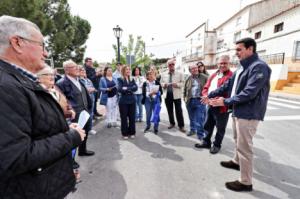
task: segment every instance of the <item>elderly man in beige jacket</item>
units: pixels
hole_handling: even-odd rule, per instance
[[[163,90],[166,106],[168,113],[170,125],[167,129],[173,129],[171,128],[175,127],[174,112],[173,103],[175,106],[175,111],[179,129],[181,132],[185,132],[184,125],[184,121],[181,104],[182,90],[182,88],[184,84],[184,76],[182,73],[175,71],[175,64],[176,60],[175,59],[171,59],[167,61],[168,71],[162,74],[161,77],[161,84],[163,88]]]

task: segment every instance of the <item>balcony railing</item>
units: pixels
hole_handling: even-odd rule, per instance
[[[286,53],[276,53],[278,54],[273,54],[260,56],[260,58],[266,62],[266,63],[271,64],[284,64],[285,54]]]
[[[203,59],[203,54],[204,53],[200,52],[201,53],[197,52],[183,57],[182,56],[182,61],[185,62],[194,61],[199,59]]]

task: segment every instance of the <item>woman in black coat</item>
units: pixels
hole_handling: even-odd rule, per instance
[[[121,120],[121,132],[124,140],[127,140],[129,136],[131,139],[135,138],[136,131],[135,124],[136,102],[135,95],[134,97],[134,93],[137,89],[137,86],[134,80],[130,76],[131,71],[130,70],[129,66],[124,66],[121,71],[122,77],[118,79],[118,91],[120,94],[119,104],[119,108]]]

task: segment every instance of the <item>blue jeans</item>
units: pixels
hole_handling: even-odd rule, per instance
[[[187,108],[189,116],[190,122],[190,131],[198,133],[197,134],[198,139],[202,139],[205,137],[204,124],[205,116],[205,112],[206,108],[205,105],[201,104],[200,99],[196,98],[191,98],[187,104]]]
[[[150,123],[151,118],[155,105],[155,104],[154,100],[150,100],[149,96],[148,98],[147,96],[145,100],[146,117],[146,128],[151,127],[151,121]],[[154,130],[158,130],[159,123],[154,123]]]
[[[142,96],[143,98],[142,94],[135,94],[136,102],[136,120],[142,120],[143,114],[143,109],[141,101],[142,101]]]

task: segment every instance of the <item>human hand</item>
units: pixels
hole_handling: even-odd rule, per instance
[[[72,120],[75,119],[76,114],[75,111],[71,110],[70,109],[71,117]]]
[[[69,125],[70,129],[73,129],[77,131],[81,138],[81,141],[83,141],[86,136],[85,131],[80,127],[79,126],[77,123],[72,123]]]
[[[209,100],[209,104],[214,107],[220,106],[224,106],[224,98],[222,97],[218,97],[220,98],[216,98]]]
[[[123,90],[127,90],[127,87],[122,87]]]
[[[209,98],[206,96],[202,96],[200,102],[203,104],[209,104]]]

